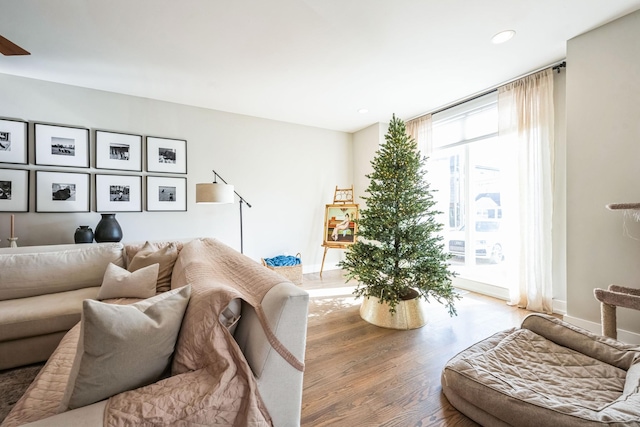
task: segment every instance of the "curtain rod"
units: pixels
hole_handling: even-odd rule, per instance
[[[559,73],[561,72],[561,68],[566,68],[566,61],[564,60],[540,68],[517,77],[477,93],[453,102],[428,113],[423,113],[406,121],[410,121],[431,114],[436,114],[481,97],[490,93],[497,91],[499,87],[506,85],[533,74],[537,73],[546,69],[551,68]]]

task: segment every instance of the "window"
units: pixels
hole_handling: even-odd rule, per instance
[[[498,121],[497,94],[495,92],[433,115],[433,151],[428,162],[429,172],[427,177],[431,182],[438,209],[442,214],[440,221],[444,226],[443,234],[445,249],[452,253],[451,268],[461,278],[501,287],[507,287],[507,265],[515,260],[509,256],[509,249],[518,243],[518,237],[504,233],[505,221],[509,221],[510,203],[517,203],[517,195],[513,190],[516,180],[516,150],[498,137]]]

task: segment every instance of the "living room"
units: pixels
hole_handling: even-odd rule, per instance
[[[239,220],[237,203],[225,205],[196,205],[194,184],[213,181],[215,169],[252,205],[244,208],[244,253],[255,260],[275,255],[301,253],[305,273],[318,273],[323,256],[322,233],[324,206],[332,201],[335,186],[353,185],[358,197],[363,197],[370,158],[383,139],[389,117],[368,121],[367,116],[353,129],[297,123],[282,119],[261,118],[239,107],[253,94],[239,90],[226,111],[155,99],[90,88],[85,76],[92,68],[78,69],[76,85],[40,80],[37,74],[23,75],[13,69],[15,63],[29,61],[29,57],[1,57],[0,62],[0,117],[30,122],[90,128],[92,137],[95,129],[187,140],[187,212],[130,212],[117,214],[126,242],[213,236],[239,250]],[[640,51],[636,41],[640,36],[640,3],[626,2],[617,13],[563,40],[565,55],[496,81],[502,82],[564,59],[568,67],[555,77],[558,111],[566,111],[564,127],[559,120],[556,135],[556,163],[554,227],[554,296],[567,320],[598,333],[600,326],[599,307],[592,290],[613,283],[640,287],[639,244],[640,224],[618,212],[607,211],[607,203],[637,202],[640,197],[637,184],[638,138]],[[72,243],[74,230],[81,225],[95,227],[101,217],[92,206],[92,212],[70,213],[39,213],[32,204],[28,213],[15,213],[15,230],[18,246]],[[33,58],[41,47],[28,45],[22,36],[34,28],[19,29],[20,14],[40,15],[37,4],[30,1],[25,9],[3,2],[2,10],[18,7],[18,16],[2,13],[2,35],[32,51]],[[618,320],[623,341],[640,343],[639,313],[621,310]],[[490,87],[488,86],[453,95],[450,99],[401,118],[408,119]],[[5,247],[10,231],[10,214],[0,214],[0,233]],[[343,253],[333,249],[327,253],[327,266],[334,269]],[[186,82],[201,80],[208,70],[180,77]],[[32,161],[21,170],[61,170],[57,168],[35,166]],[[200,84],[213,85],[223,92],[225,84],[212,78]],[[77,32],[88,31],[92,23],[87,18]],[[56,19],[56,31],[63,31],[67,21]],[[109,58],[91,57],[102,68]],[[72,171],[95,174],[101,171],[91,168]],[[113,33],[113,43],[128,42]],[[264,64],[265,80],[270,72],[267,60]],[[134,20],[125,19],[122,25],[136,25]],[[173,61],[187,60],[182,55]],[[44,11],[39,19],[47,21]],[[36,188],[32,177],[31,192]]]

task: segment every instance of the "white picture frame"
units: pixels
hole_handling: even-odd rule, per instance
[[[142,212],[142,176],[95,174],[95,186],[96,208],[97,212]]]
[[[69,172],[36,171],[36,212],[90,212],[90,173]]]
[[[0,169],[0,212],[29,212],[29,186],[30,178],[28,170],[16,169]]]
[[[142,136],[138,135],[99,130],[95,130],[95,135],[96,150],[95,159],[95,167],[98,169],[104,169],[142,172]]]
[[[147,172],[153,172],[183,174],[187,174],[187,141],[183,140],[146,136],[146,144]]]
[[[173,177],[147,176],[146,191],[147,200],[146,207],[146,211],[187,211],[187,199],[186,195],[187,183],[187,177]]]
[[[24,121],[5,119],[0,119],[0,163],[24,164],[28,164],[28,123]]]
[[[35,165],[59,166],[89,168],[89,129],[83,128],[35,123],[34,127],[35,149]]]

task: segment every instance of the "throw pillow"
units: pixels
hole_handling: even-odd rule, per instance
[[[178,256],[178,247],[173,243],[163,248],[159,249],[150,242],[146,242],[142,249],[136,253],[129,263],[128,270],[132,272],[155,263],[159,263],[159,269],[157,281],[156,292],[164,292],[171,289],[171,279],[173,268]]]
[[[112,298],[150,298],[156,294],[156,286],[158,275],[159,267],[158,263],[141,268],[133,272],[127,270],[112,263],[110,263],[106,269],[102,284],[98,293],[97,299],[102,300]]]
[[[185,311],[187,307],[191,291],[188,285],[130,305],[118,305],[89,300],[83,301],[80,340],[62,405],[64,410],[77,408],[97,402],[122,392],[144,386],[158,381],[169,367]]]

